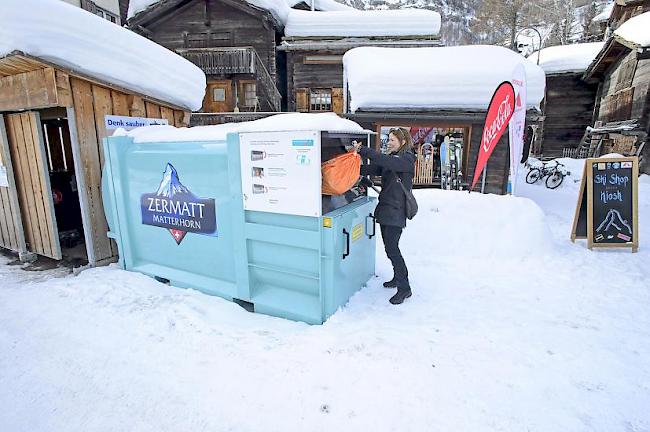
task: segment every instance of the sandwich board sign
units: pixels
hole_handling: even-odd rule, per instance
[[[571,240],[582,239],[587,239],[589,249],[596,247],[610,248],[619,247],[630,247],[634,253],[638,251],[638,157],[621,157],[619,158],[590,158],[585,161],[582,180],[572,228]]]

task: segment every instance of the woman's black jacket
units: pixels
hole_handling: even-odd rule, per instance
[[[363,159],[369,158],[371,163],[361,166],[361,175],[381,176],[381,191],[378,205],[375,211],[375,216],[379,225],[388,225],[402,227],[406,226],[405,194],[397,181],[398,175],[407,190],[412,189],[416,158],[413,152],[407,151],[386,155],[363,145],[358,151]]]

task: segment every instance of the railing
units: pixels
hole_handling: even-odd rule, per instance
[[[563,147],[563,157],[567,158],[582,159],[589,157],[589,148],[580,147],[578,148],[565,147],[564,149]]]
[[[276,111],[281,110],[281,95],[276,86],[274,80],[269,73],[254,47],[230,47],[216,48],[198,48],[176,49],[177,53],[187,60],[198,66],[207,75],[251,74],[255,76],[258,92],[258,97],[262,100],[266,100],[270,109]]]
[[[192,113],[190,119],[190,127],[198,126],[215,125],[227,123],[235,123],[255,120],[278,114],[278,112],[240,112],[238,113],[228,112],[222,113]]]
[[[200,68],[206,75],[243,74],[255,74],[255,63],[256,51],[250,47],[229,47],[227,48],[199,48],[177,49],[177,53]]]
[[[281,111],[281,95],[276,86],[274,81],[267,70],[256,51],[253,49],[254,57],[254,71],[257,83],[264,91],[263,96],[265,96],[271,109],[275,111]]]

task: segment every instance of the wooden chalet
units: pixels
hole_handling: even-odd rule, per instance
[[[283,79],[281,72],[284,68],[275,50],[281,39],[283,24],[269,11],[242,0],[161,0],[128,20],[128,28],[177,53],[201,68],[207,77],[208,83],[201,112],[264,111],[282,111],[281,83]]]
[[[96,79],[78,71],[18,52],[14,52],[0,59],[0,247],[16,252],[24,260],[39,255],[59,260],[67,259],[78,265],[87,264],[96,265],[117,260],[117,249],[113,241],[107,237],[108,228],[103,209],[100,184],[103,159],[102,139],[107,136],[104,115],[112,115],[161,118],[178,127],[188,125],[190,111],[150,96],[131,91],[113,83]]]
[[[639,41],[625,29],[627,23],[635,25],[642,24],[646,29],[650,28],[650,0],[640,1],[625,1],[617,0],[609,22],[611,33],[603,48],[582,77],[586,82],[598,85],[593,128],[587,128],[581,146],[590,156],[614,152],[626,155],[636,155],[640,157],[640,172],[650,173],[650,147],[646,144],[650,130],[650,44]]]
[[[344,112],[343,77],[343,55],[352,48],[368,46],[401,48],[412,47],[434,47],[443,45],[439,37],[439,30],[432,26],[428,33],[411,36],[374,35],[373,31],[368,31],[366,35],[348,36],[343,31],[338,34],[334,30],[328,36],[321,33],[316,36],[293,36],[289,30],[285,31],[286,35],[277,50],[286,53],[287,110],[301,112],[334,112],[340,114]],[[331,23],[338,19],[337,14],[317,13],[324,22]],[[289,14],[287,29],[291,27],[293,14]],[[363,14],[371,14],[370,10]],[[336,21],[332,27],[336,29]],[[400,20],[397,13],[396,20]]]
[[[544,99],[541,106],[544,119],[537,134],[538,139],[533,148],[533,153],[537,156],[545,158],[570,157],[576,157],[586,127],[591,126],[593,122],[594,109],[597,87],[597,83],[588,83],[582,80],[582,76],[604,44],[598,42],[551,47],[543,49],[540,53],[540,66],[546,73],[546,90]],[[529,60],[536,61],[538,52],[529,55]]]

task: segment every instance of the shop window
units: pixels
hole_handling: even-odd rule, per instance
[[[310,93],[310,111],[315,112],[332,111],[332,93],[331,89],[312,89]]]

